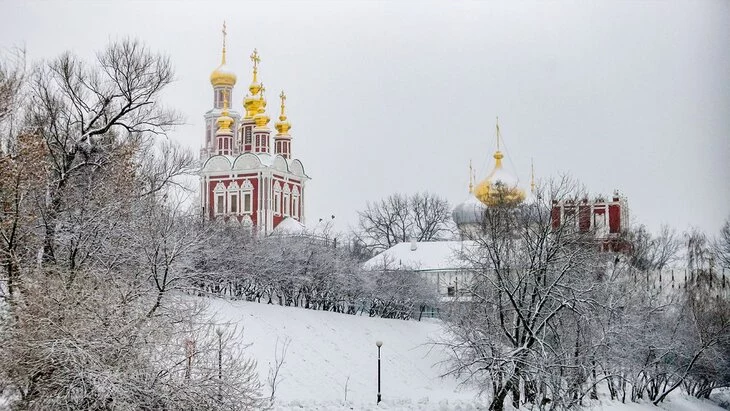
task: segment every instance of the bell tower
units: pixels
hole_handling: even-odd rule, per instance
[[[233,71],[228,66],[226,60],[226,43],[227,31],[226,24],[224,21],[222,31],[222,45],[221,64],[210,74],[210,82],[213,89],[213,106],[205,115],[206,138],[203,146],[201,150],[201,159],[205,159],[216,153],[218,149],[217,145],[216,136],[218,129],[217,120],[221,115],[224,108],[224,103],[226,98],[230,104],[233,91],[237,78]],[[233,135],[233,143],[230,148],[231,153],[237,153],[239,149],[236,143],[235,135],[240,119],[240,115],[234,111],[229,111],[227,115],[233,120],[231,127]]]

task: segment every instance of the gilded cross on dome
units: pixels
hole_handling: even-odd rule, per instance
[[[224,19],[222,31],[223,37],[223,46],[225,50],[226,44],[226,35],[227,37],[226,23]]]
[[[254,67],[253,65],[254,72],[256,72],[258,67],[258,63],[260,62],[260,58],[258,54],[257,49],[254,49],[253,53],[250,55],[250,59],[252,60]]]
[[[286,95],[283,90],[282,90],[279,96],[281,100],[281,115],[283,116],[285,113],[285,109]]]

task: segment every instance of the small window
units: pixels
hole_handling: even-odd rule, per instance
[[[251,193],[244,193],[243,196],[243,208],[245,213],[250,213],[252,209],[252,197]]]
[[[230,208],[232,213],[237,213],[238,211],[237,203],[238,201],[237,195],[231,195],[230,200]]]
[[[280,192],[275,192],[274,199],[274,210],[275,214],[279,214],[281,211],[281,196]]]
[[[294,196],[293,198],[292,213],[295,218],[298,218],[299,216],[299,198],[298,196]]]
[[[245,144],[246,144],[250,145],[252,142],[252,136],[251,138],[252,128],[249,126],[245,128]]]
[[[448,286],[447,289],[447,296],[451,297],[455,296],[456,290],[455,286]]]
[[[217,195],[216,213],[219,214],[223,214],[224,212],[224,196],[220,195],[218,197]]]
[[[289,216],[290,212],[290,203],[289,199],[290,199],[288,194],[284,194],[284,216]]]

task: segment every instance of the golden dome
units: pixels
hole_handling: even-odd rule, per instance
[[[518,187],[518,180],[503,168],[501,162],[503,156],[501,152],[497,151],[494,155],[495,161],[495,167],[486,178],[477,184],[474,193],[475,197],[484,204],[490,206],[494,206],[499,204],[510,205],[515,205],[523,201],[525,197],[524,191]]]
[[[256,48],[253,52],[250,56],[250,58],[253,63],[253,78],[249,88],[250,95],[245,96],[243,104],[246,112],[244,118],[247,119],[252,119],[257,115],[262,107],[265,107],[265,101],[257,97],[262,91],[263,85],[259,83],[257,78],[258,70],[258,66],[260,59]]]
[[[233,87],[235,85],[237,78],[235,74],[230,70],[226,64],[226,27],[224,21],[223,30],[223,39],[222,58],[220,66],[213,71],[210,76],[210,82],[214,87],[223,86]]]
[[[262,103],[259,97],[251,96],[245,96],[243,105],[246,111],[244,119],[252,119],[259,111],[261,107]]]
[[[285,113],[285,106],[286,96],[283,90],[280,95],[281,103],[281,110],[279,120],[275,125],[276,130],[278,131],[278,135],[286,136],[290,134],[288,132],[291,128],[291,124],[287,121],[287,117]]]
[[[517,205],[525,199],[525,192],[518,187],[519,181],[517,178],[503,168],[502,164],[502,160],[504,156],[500,150],[500,146],[499,142],[500,136],[499,126],[497,123],[497,149],[493,156],[495,163],[493,170],[489,173],[485,179],[478,183],[474,191],[474,195],[479,201],[488,206],[503,205]]]
[[[229,69],[225,63],[225,55],[224,58],[224,62],[210,74],[210,80],[211,84],[215,87],[220,86],[224,86],[233,87],[236,82],[236,75],[231,71]]]
[[[258,107],[258,113],[252,117],[256,125],[256,128],[262,129],[266,127],[270,120],[270,119],[265,113],[266,102],[264,98],[265,87],[262,84],[259,93],[259,97],[257,105]]]
[[[229,116],[228,105],[228,93],[224,90],[224,105],[221,114],[217,119],[218,128],[218,132],[228,132],[228,133],[232,132],[231,126],[235,120]]]

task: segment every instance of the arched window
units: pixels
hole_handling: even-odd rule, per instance
[[[289,187],[289,184],[285,184],[284,188],[283,201],[284,210],[283,213],[284,216],[289,216],[290,214],[290,208],[291,204],[290,201],[291,191]]]
[[[292,216],[298,219],[299,217],[300,192],[297,186],[294,186],[293,190],[292,191]]]
[[[253,186],[251,182],[247,179],[248,180],[244,180],[241,190],[242,200],[242,209],[244,214],[253,214]]]
[[[274,214],[278,216],[281,212],[281,186],[279,182],[275,182],[274,185]]]
[[[240,212],[239,199],[240,199],[239,194],[239,185],[235,182],[230,183],[228,187],[228,212],[232,214],[237,214]]]
[[[225,213],[225,199],[226,187],[222,182],[218,182],[214,190],[214,203],[213,205],[214,215],[221,215]]]
[[[244,143],[248,145],[252,144],[252,127],[250,126],[246,126],[245,129],[245,138]]]

